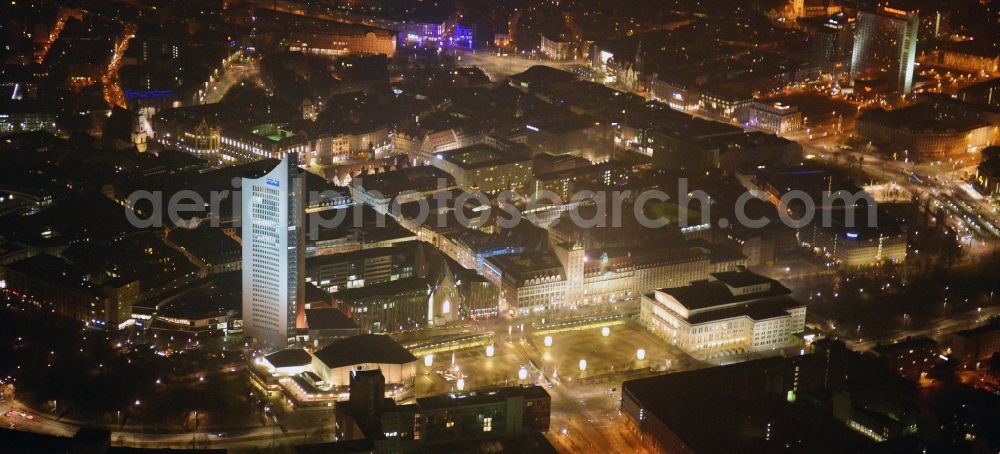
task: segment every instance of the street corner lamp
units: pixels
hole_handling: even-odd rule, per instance
[[[526,380],[528,377],[528,373],[527,369],[523,366],[521,366],[518,372],[518,376],[519,380]]]
[[[495,353],[495,346],[492,344],[486,346],[485,353],[487,357],[493,357]]]
[[[637,360],[641,361],[645,359],[646,355],[646,351],[641,348],[636,351],[636,356]]]
[[[586,371],[587,367],[587,362],[585,359],[581,359],[579,362],[579,369],[581,372]]]
[[[425,367],[430,367],[433,365],[433,361],[434,359],[433,354],[429,354],[424,356],[424,363]]]
[[[601,328],[601,333],[603,337],[608,337],[610,334],[610,327],[606,326],[605,326]]]
[[[553,342],[552,337],[550,336],[545,336],[543,340],[543,343],[545,347],[551,347]]]
[[[459,378],[456,383],[457,390],[459,391],[463,391],[465,386],[465,382],[463,378]]]

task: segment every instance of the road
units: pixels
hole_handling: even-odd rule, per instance
[[[201,448],[246,448],[266,446],[273,440],[279,445],[306,442],[317,442],[314,437],[315,428],[284,430],[272,423],[265,426],[244,429],[238,433],[230,433],[224,434],[204,432],[164,433],[154,433],[144,432],[142,427],[126,425],[124,430],[111,431],[111,443],[116,446],[155,448],[190,448],[194,446]],[[84,423],[58,420],[55,416],[30,409],[18,400],[14,406],[15,414],[12,418],[5,415],[11,407],[7,401],[3,404],[4,415],[0,419],[5,426],[12,429],[57,436],[72,437]],[[29,415],[32,419],[20,416],[20,412]]]
[[[226,67],[218,78],[214,80],[207,81],[205,89],[199,90],[198,99],[198,104],[208,104],[220,102],[227,92],[235,85],[242,82],[247,81],[258,86],[264,86],[260,76],[259,66],[255,64],[233,64]]]
[[[959,314],[953,314],[937,320],[923,327],[905,330],[899,330],[874,338],[852,343],[855,350],[867,350],[879,343],[890,343],[899,341],[907,338],[925,336],[940,340],[953,333],[978,326],[992,317],[1000,314],[1000,306],[989,306],[976,311],[969,311]]]

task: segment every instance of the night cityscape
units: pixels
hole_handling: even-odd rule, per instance
[[[1000,175],[1000,1],[973,0],[0,0],[0,453],[230,452],[235,453],[1000,453],[1000,294]]]

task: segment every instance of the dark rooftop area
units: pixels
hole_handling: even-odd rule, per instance
[[[335,368],[365,363],[374,364],[404,364],[418,360],[415,356],[390,337],[385,335],[364,334],[336,340],[313,354],[328,367]]]

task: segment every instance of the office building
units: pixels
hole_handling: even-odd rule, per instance
[[[242,273],[243,291],[242,302],[245,334],[271,346],[285,347],[296,332],[296,316],[299,310],[304,308],[304,204],[305,179],[297,165],[298,157],[296,153],[288,153],[274,169],[259,178],[242,178]]]
[[[40,307],[51,310],[53,314],[78,320],[93,328],[114,330],[125,327],[131,318],[132,304],[138,300],[140,282],[121,278],[98,284],[91,281],[83,268],[57,257],[45,254],[39,254],[5,265],[2,270],[4,277],[3,281],[6,291],[15,296],[30,301]]]
[[[477,144],[439,153],[431,162],[434,166],[451,174],[460,188],[467,191],[480,191],[488,194],[492,194],[507,190],[522,191],[531,185],[531,157],[520,149],[505,152],[485,144]]]
[[[518,254],[512,254],[489,257],[484,264],[484,276],[500,288],[500,312],[508,311],[512,314],[526,315],[530,313],[542,311],[551,308],[560,308],[564,303],[567,286],[565,269],[555,254],[548,252],[525,252]]]
[[[912,92],[919,21],[918,11],[912,10],[903,10],[883,4],[871,10],[859,10],[851,66],[851,78],[882,79],[887,83],[891,90],[902,96],[907,96]]]
[[[543,33],[540,38],[540,52],[552,60],[573,60],[576,56],[576,48],[575,43],[567,39],[561,35],[555,35],[551,38]]]
[[[637,433],[643,447],[651,451],[676,453],[767,452],[789,450],[796,452],[918,452],[923,449],[895,449],[879,442],[916,433],[918,428],[917,393],[911,385],[872,358],[848,350],[842,343],[823,340],[817,344],[815,353],[784,358],[776,357],[626,381],[622,385],[621,409],[626,426]],[[936,433],[943,425],[931,424],[927,434]]]
[[[803,125],[802,114],[797,106],[776,102],[754,101],[751,106],[750,113],[750,126],[756,127],[766,131],[781,135],[797,131],[801,129]]]
[[[336,417],[336,435],[339,440],[353,440],[366,439],[374,442],[377,452],[484,452],[479,450],[460,449],[461,443],[492,440],[497,442],[546,433],[550,425],[551,398],[542,386],[509,387],[443,394],[418,398],[411,404],[398,404],[385,396],[385,380],[377,370],[356,370],[351,373],[349,404],[338,406]],[[553,452],[533,449],[526,452]],[[491,443],[491,449],[503,445]],[[509,452],[504,449],[495,452]]]

